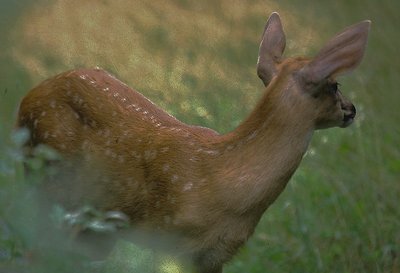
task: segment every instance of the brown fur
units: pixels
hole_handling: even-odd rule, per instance
[[[354,106],[339,93],[330,90],[338,71],[353,70],[361,59],[366,42],[367,24],[347,29],[348,35],[355,38],[358,44],[352,48],[339,41],[336,50],[336,56],[329,55],[329,44],[324,48],[322,62],[300,58],[281,60],[285,40],[279,17],[275,12],[268,21],[261,46],[258,72],[267,87],[262,98],[252,113],[237,129],[225,135],[221,135],[209,129],[187,125],[175,119],[103,70],[97,69],[82,69],[66,72],[45,81],[28,93],[21,103],[18,120],[18,127],[26,127],[31,131],[30,147],[43,143],[57,150],[62,156],[59,175],[50,179],[46,187],[50,196],[72,210],[88,202],[103,210],[121,210],[129,216],[133,226],[147,231],[159,230],[177,237],[177,248],[191,257],[197,271],[205,273],[222,272],[222,265],[232,257],[253,232],[261,216],[271,203],[277,198],[300,163],[315,129],[336,126],[347,127],[355,116]],[[345,58],[339,54],[342,47],[347,49]],[[349,50],[358,53],[348,55]]]

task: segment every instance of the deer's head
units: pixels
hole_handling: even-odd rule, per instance
[[[291,58],[286,59],[282,58],[286,42],[285,36],[278,13],[273,13],[270,17],[265,27],[261,43],[257,68],[258,75],[267,87],[276,77],[285,77],[285,80],[280,81],[287,85],[279,88],[272,88],[277,92],[291,92],[290,97],[297,97],[298,102],[305,106],[310,113],[314,113],[310,117],[313,121],[314,128],[319,129],[333,127],[346,127],[352,123],[356,114],[356,110],[353,104],[340,92],[336,78],[341,75],[354,70],[360,63],[364,54],[370,25],[370,21],[364,21],[349,27],[333,37],[319,52],[314,58]]]

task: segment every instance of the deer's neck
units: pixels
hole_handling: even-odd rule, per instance
[[[248,210],[258,209],[261,213],[275,200],[285,187],[288,181],[298,166],[307,148],[313,132],[313,126],[307,109],[306,105],[302,105],[303,101],[297,101],[286,95],[290,92],[297,92],[297,90],[282,90],[278,83],[271,83],[259,104],[246,120],[234,131],[222,137],[221,144],[224,150],[215,166],[220,178],[219,184],[226,190],[227,200],[231,199],[230,206],[237,206],[233,208],[243,214]],[[276,88],[282,91],[275,92]]]

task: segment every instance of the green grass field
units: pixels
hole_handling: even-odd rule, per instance
[[[373,20],[366,56],[356,72],[340,79],[342,92],[353,100],[358,112],[356,122],[350,128],[319,131],[315,134],[308,153],[284,192],[265,214],[251,239],[223,272],[232,273],[297,272],[301,273],[318,272],[400,272],[400,110],[399,78],[400,64],[398,50],[400,46],[398,11],[400,3],[386,0],[291,1],[254,0],[250,1],[207,0],[101,1],[18,1],[4,0],[0,5],[0,121],[0,272],[74,272],[70,267],[74,260],[66,262],[63,250],[42,252],[44,263],[36,269],[29,269],[25,253],[34,246],[48,246],[50,241],[38,235],[39,225],[35,187],[36,181],[25,181],[22,172],[22,160],[18,147],[21,136],[10,137],[19,101],[33,86],[48,77],[62,71],[82,66],[91,67],[98,65],[112,72],[182,121],[209,127],[222,133],[232,130],[249,113],[262,92],[262,84],[256,75],[255,65],[257,58],[259,41],[266,19],[273,10],[281,14],[288,41],[286,55],[312,55],[335,33],[349,25],[365,19]],[[162,272],[176,272],[171,267]],[[122,272],[111,268],[106,272]]]

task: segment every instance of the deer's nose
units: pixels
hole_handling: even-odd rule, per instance
[[[356,114],[356,109],[354,105],[352,104],[351,104],[347,106],[342,108],[344,111],[344,116],[343,121],[346,123],[350,122],[355,118]]]

